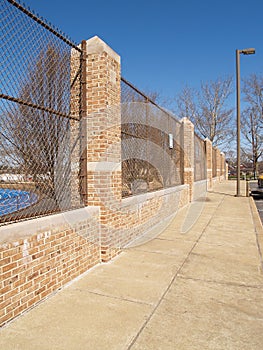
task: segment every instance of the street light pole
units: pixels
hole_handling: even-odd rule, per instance
[[[236,53],[236,98],[237,118],[237,169],[237,177],[236,192],[236,196],[239,197],[240,195],[240,54],[250,55],[251,54],[255,54],[255,50],[254,48],[250,48],[248,49],[238,50],[237,48]]]
[[[237,164],[236,173],[237,177],[236,190],[236,197],[240,196],[240,50],[236,50],[236,101],[237,115],[236,119],[237,125]]]

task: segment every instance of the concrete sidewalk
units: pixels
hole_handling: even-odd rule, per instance
[[[24,350],[61,349],[65,350],[128,349],[180,349],[214,349],[261,350],[263,346],[263,281],[261,251],[263,240],[263,230],[255,207],[251,198],[242,197],[234,198],[235,182],[218,184],[202,204],[202,212],[189,231],[181,229],[192,214],[188,207],[178,212],[173,220],[157,237],[146,243],[125,250],[120,256],[110,263],[98,266],[57,294],[3,328],[0,333],[0,349]]]

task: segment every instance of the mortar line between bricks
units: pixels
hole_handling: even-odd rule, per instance
[[[161,297],[148,317],[140,329],[127,348],[127,350],[130,350],[137,340],[149,322],[152,318],[158,308],[170,289],[172,285],[175,281],[177,277],[180,273],[186,262],[198,243],[205,232],[207,228],[210,224],[214,216],[218,209],[222,204],[225,198],[225,194],[223,194],[222,198],[214,210],[209,220],[199,236],[193,245],[183,262],[170,282]]]

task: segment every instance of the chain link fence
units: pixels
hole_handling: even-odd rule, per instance
[[[121,94],[122,108],[121,112],[122,142],[122,193],[124,198],[131,195],[153,191],[182,184],[182,150],[180,144],[180,124],[174,117],[137,89],[124,79],[122,79],[121,86]]]
[[[199,181],[204,180],[207,178],[206,165],[206,156],[205,143],[199,136],[195,134],[194,137],[194,180],[195,182]]]
[[[0,49],[0,122],[0,224],[2,224],[83,206],[79,191],[78,170],[72,171],[73,165],[79,162],[80,143],[79,126],[81,103],[80,96],[81,50],[68,39],[19,3],[11,0],[0,0],[0,34],[1,38]]]
[[[85,46],[83,41],[81,48],[77,46],[56,29],[16,1],[10,0],[0,0],[0,33],[1,37],[0,50],[0,219],[0,225],[25,219],[82,207],[86,203],[87,193],[86,125],[84,117],[86,93],[84,85],[86,71],[85,64]],[[183,150],[181,146],[181,125],[172,114],[159,106],[151,99],[122,78],[121,85],[122,180],[122,197],[154,191],[183,184]],[[206,178],[204,142],[195,135],[195,182]],[[213,178],[217,175],[216,153],[213,149]]]

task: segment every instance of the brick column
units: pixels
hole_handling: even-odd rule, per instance
[[[229,167],[227,162],[225,162],[225,180],[228,180],[228,175]]]
[[[191,121],[187,118],[182,118],[181,121],[181,143],[183,151],[183,183],[189,185],[189,201],[192,201],[193,197],[194,175],[194,126]]]
[[[207,179],[208,190],[209,189],[211,189],[213,185],[213,180],[212,182],[213,177],[212,170],[212,142],[207,138],[203,141],[205,142],[206,158]]]
[[[221,155],[221,179],[225,179],[224,180],[226,179],[225,166],[225,155],[222,151],[220,155]]]
[[[121,173],[121,114],[120,105],[121,101],[120,86],[120,56],[113,51],[110,47],[96,36],[86,41],[87,57],[87,158],[88,188],[88,206],[96,205],[100,206],[101,238],[101,251],[102,261],[108,261],[118,253],[119,249],[114,239],[114,229],[118,226],[117,221],[120,220],[119,209],[121,202],[121,192],[122,188]]]
[[[216,165],[217,163],[216,173],[217,181],[220,181],[221,171],[221,153],[219,149],[217,147],[216,149]]]

